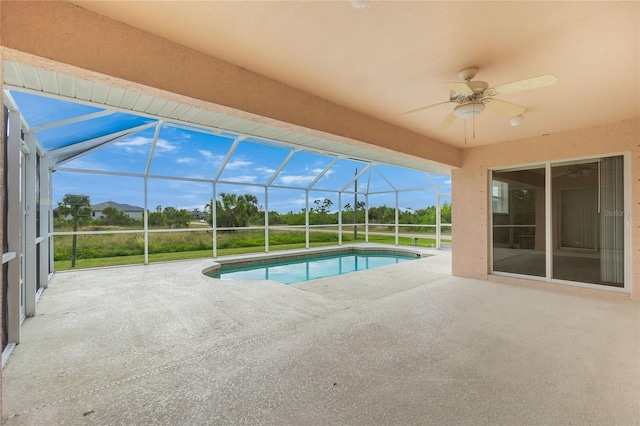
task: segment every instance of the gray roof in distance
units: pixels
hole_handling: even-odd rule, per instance
[[[108,207],[112,207],[125,212],[144,212],[144,208],[127,204],[123,204],[112,201],[107,201],[100,203],[91,205],[91,209],[95,211],[101,211]]]

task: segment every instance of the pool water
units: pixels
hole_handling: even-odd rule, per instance
[[[213,278],[251,280],[274,280],[286,284],[290,284],[327,277],[404,262],[417,259],[417,256],[380,253],[350,253],[300,258],[233,267],[223,267],[218,271],[208,275]]]

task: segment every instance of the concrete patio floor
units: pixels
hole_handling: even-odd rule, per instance
[[[324,425],[569,425],[640,424],[640,303],[633,301],[451,277],[451,252],[424,249],[435,257],[289,286],[270,281],[218,281],[200,274],[212,261],[204,260],[57,273],[37,304],[37,315],[23,323],[22,342],[15,348],[2,374],[4,425],[108,424],[216,425],[227,424]]]

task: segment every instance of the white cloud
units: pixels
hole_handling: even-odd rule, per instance
[[[140,136],[137,136],[132,138],[128,138],[124,140],[118,141],[113,144],[116,146],[122,147],[126,150],[135,150],[136,148],[143,147],[149,145],[152,141],[151,139]]]
[[[208,150],[198,150],[199,154],[203,157],[204,160],[216,166],[220,166],[225,156],[216,154]],[[225,165],[225,169],[235,169],[244,167],[249,166],[254,163],[249,161],[241,159],[237,159],[229,162]]]
[[[189,157],[183,157],[175,159],[177,160],[174,161],[179,164],[191,164],[197,161],[196,160],[196,159]]]
[[[221,163],[224,157],[220,155],[217,155],[207,150],[198,150],[199,154],[203,157],[204,160],[217,166],[219,166]]]
[[[187,178],[196,179],[211,180],[211,178],[210,176],[208,177],[201,174],[195,174],[191,175],[188,175],[186,176]]]
[[[264,194],[264,190],[263,187],[255,186],[246,186],[248,187],[244,187],[243,193],[250,193],[257,194],[261,195]]]
[[[106,163],[89,160],[89,161],[85,158],[80,157],[73,160],[63,165],[66,167],[81,169],[90,169],[97,170],[110,171],[114,170],[111,165]]]
[[[155,151],[158,152],[169,152],[173,151],[177,149],[177,146],[172,144],[169,142],[163,139],[158,139],[156,143],[156,146]]]
[[[245,186],[233,185],[222,191],[219,192],[232,193],[241,195],[246,194],[257,194],[259,199],[259,205],[261,201],[260,196],[264,194],[264,188],[259,186]]]
[[[236,176],[225,179],[226,180],[231,182],[244,183],[254,183],[256,179],[256,177],[255,176],[245,175],[239,175],[241,176]]]
[[[225,169],[236,169],[238,168],[247,167],[253,164],[251,161],[247,161],[242,159],[238,159],[229,162],[225,165]]]
[[[137,137],[129,138],[114,143],[114,145],[123,148],[127,153],[146,154],[149,152],[153,139],[140,136],[135,136]],[[156,143],[156,152],[170,152],[176,150],[177,146],[164,139],[158,139]]]
[[[167,181],[162,181],[162,186],[166,189],[179,189],[186,188],[189,186],[190,182],[188,182],[177,180],[165,180]]]
[[[310,169],[311,173],[313,173],[317,176],[318,175],[324,171],[324,168],[317,168],[313,169]],[[331,168],[330,171],[329,169],[325,175],[328,175],[332,173],[332,172]]]
[[[275,173],[275,169],[270,168],[266,167],[259,167],[255,169],[258,172],[263,173],[269,175],[273,175],[271,174]]]
[[[279,180],[284,184],[288,185],[303,184],[312,182],[316,176],[312,175],[283,175],[285,176],[280,176]]]

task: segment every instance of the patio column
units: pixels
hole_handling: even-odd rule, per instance
[[[395,192],[395,245],[398,246],[399,244],[399,195],[397,189]]]
[[[25,294],[24,293],[25,311],[25,317],[31,317],[35,315],[36,294],[37,290],[36,243],[37,234],[36,229],[36,159],[37,154],[36,147],[35,135],[31,132],[23,134],[27,152],[24,157],[24,188],[23,192],[24,200],[24,246],[23,251]]]
[[[20,240],[21,218],[20,182],[21,146],[21,127],[19,111],[9,111],[8,124],[8,133],[5,164],[7,168],[7,179],[5,183],[7,194],[7,234],[8,250],[3,255],[3,264],[6,256],[9,260],[5,263],[8,263],[8,274],[7,307],[8,311],[7,322],[8,342],[20,344],[21,304],[21,275],[20,271],[21,265],[21,253],[22,249]]]
[[[213,182],[212,187],[211,211],[212,222],[212,226],[213,258],[217,258],[217,225],[216,227],[217,219],[217,207],[216,198],[217,194],[216,193],[216,184],[217,183]]]
[[[309,218],[309,191],[307,188],[305,191],[305,230],[306,248],[308,249],[310,246],[310,238],[309,225],[310,227]]]
[[[268,205],[269,203],[268,192],[268,188],[269,187],[265,186],[265,252],[268,253],[269,251],[269,209]]]
[[[440,249],[441,247],[441,198],[440,194],[438,190],[436,190],[437,195],[436,210],[436,249]]]
[[[149,253],[148,246],[149,246],[148,241],[149,234],[148,229],[148,178],[146,175],[143,180],[144,184],[143,194],[144,198],[143,226],[144,234],[144,264],[147,265],[149,264],[148,251]]]
[[[49,162],[46,156],[40,157],[40,164],[39,177],[40,175],[39,190],[40,198],[39,203],[40,207],[39,234],[39,243],[38,247],[39,253],[39,280],[41,289],[48,287],[48,278],[50,271],[50,241],[51,239],[49,231],[50,218],[52,217],[52,195],[50,191],[51,187],[51,173],[49,169]]]
[[[338,245],[342,245],[342,192],[339,192],[338,195],[338,235],[339,233]]]
[[[365,242],[368,243],[369,241],[369,222],[368,215],[369,205],[368,200],[369,196],[368,192],[365,196]]]

